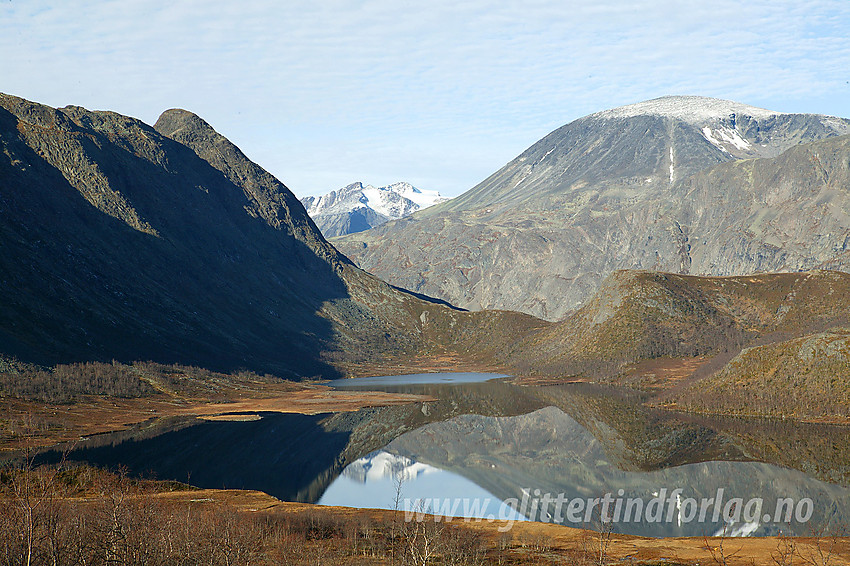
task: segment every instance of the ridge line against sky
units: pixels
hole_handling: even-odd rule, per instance
[[[54,106],[73,104],[132,115],[152,124],[165,108],[182,107],[197,113],[300,195],[322,194],[358,180],[378,186],[402,180],[451,197],[468,190],[551,130],[592,112],[671,94],[689,94],[722,98],[776,111],[817,113],[850,117],[850,4],[846,0],[713,2],[633,1],[572,2],[543,0],[497,4],[480,0],[411,3],[385,0],[354,2],[253,0],[240,3],[219,1],[76,0],[60,3],[37,0],[0,0],[0,91]]]

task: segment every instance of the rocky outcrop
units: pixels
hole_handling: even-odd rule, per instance
[[[694,410],[789,418],[797,418],[815,415],[827,415],[846,418],[850,415],[850,385],[847,378],[850,374],[850,329],[836,328],[828,331],[744,349],[720,370],[709,378],[670,395],[669,399],[678,405]]]

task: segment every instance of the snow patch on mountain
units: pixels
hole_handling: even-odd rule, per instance
[[[700,124],[726,118],[732,115],[745,115],[761,119],[784,114],[731,101],[707,97],[693,96],[667,96],[647,101],[603,111],[591,116],[599,118],[627,118],[646,115],[670,117],[694,124]]]
[[[729,153],[724,144],[727,143],[742,151],[746,151],[752,149],[752,144],[741,136],[737,131],[725,126],[713,130],[707,126],[702,128],[702,132],[705,138],[711,143],[723,151]]]
[[[824,126],[833,130],[839,135],[844,135],[850,133],[850,125],[844,120],[831,116],[820,115],[821,122]]]
[[[674,172],[675,174],[674,166],[674,151],[672,145],[669,149],[669,156],[670,160],[669,169],[669,175],[670,183],[672,184],[674,180]]]

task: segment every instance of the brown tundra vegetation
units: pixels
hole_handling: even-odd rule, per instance
[[[481,565],[564,564],[587,565],[626,564],[835,565],[850,564],[850,538],[820,532],[806,538],[730,539],[726,538],[650,539],[613,534],[608,527],[585,531],[541,523],[517,523],[508,533],[497,532],[498,523],[453,521],[406,522],[401,512],[337,508],[282,503],[262,493],[225,490],[199,490],[180,483],[130,479],[122,474],[85,467],[33,467],[31,456],[20,465],[5,467],[0,474],[0,566],[65,565],[299,565],[347,564],[402,565]]]

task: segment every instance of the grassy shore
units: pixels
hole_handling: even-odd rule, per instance
[[[431,516],[420,522],[405,520],[403,512],[355,509],[282,502],[262,492],[233,490],[200,490],[172,482],[139,481],[87,467],[67,468],[6,468],[0,476],[0,565],[41,564],[121,564],[126,565],[179,564],[290,564],[294,565],[345,564],[451,564],[456,565],[591,564],[681,564],[776,565],[809,564],[822,566],[850,564],[850,538],[822,535],[805,538],[645,538],[521,521],[505,532],[502,524],[459,520],[435,522]]]

